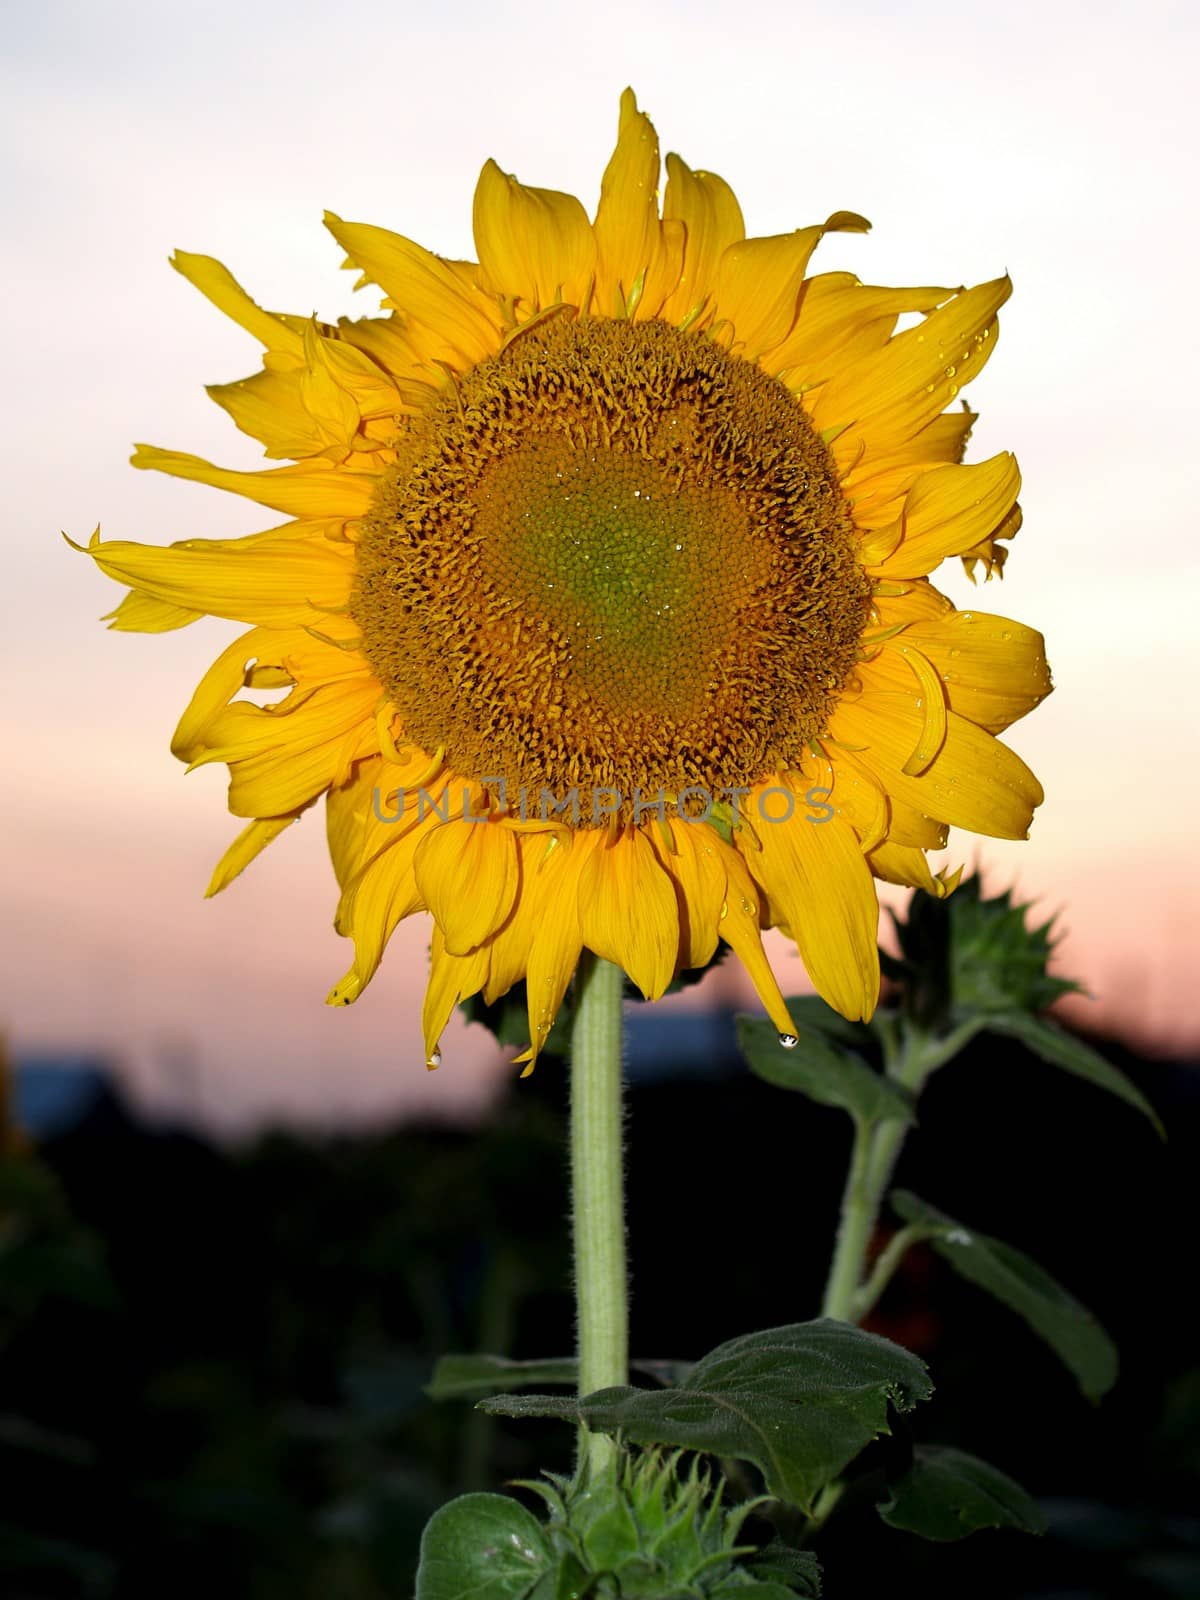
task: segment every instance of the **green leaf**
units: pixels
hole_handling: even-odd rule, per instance
[[[428,1522],[422,1537],[414,1600],[525,1600],[554,1559],[539,1522],[525,1507],[502,1495],[475,1493],[462,1496],[441,1507]]]
[[[866,1065],[858,1056],[840,1047],[815,1030],[798,1024],[798,1044],[785,1050],[774,1027],[767,1020],[741,1015],[737,1020],[738,1039],[743,1053],[754,1074],[775,1086],[799,1092],[820,1104],[843,1110],[859,1121],[872,1123],[885,1120],[914,1121],[911,1102],[898,1086]]]
[[[1144,1114],[1163,1138],[1165,1133],[1158,1115],[1145,1097],[1124,1074],[1088,1045],[1048,1020],[1018,1012],[1010,1012],[987,1018],[987,1030],[1016,1038],[1043,1061],[1074,1074],[1109,1092]]]
[[[913,1465],[892,1488],[891,1496],[878,1507],[881,1516],[888,1525],[935,1541],[954,1541],[985,1528],[1011,1528],[1033,1534],[1045,1533],[1046,1521],[1033,1499],[1013,1480],[991,1464],[951,1447],[919,1446],[915,1449]]]
[[[1118,1355],[1112,1340],[1089,1311],[1032,1259],[1010,1245],[967,1228],[907,1191],[894,1191],[890,1198],[894,1208],[903,1219],[928,1229],[933,1247],[959,1274],[984,1289],[1022,1316],[1071,1370],[1087,1398],[1098,1400],[1112,1387],[1118,1373]]]
[[[824,1319],[754,1333],[726,1342],[700,1360],[674,1389],[654,1391],[615,1386],[584,1397],[510,1396],[482,1401],[481,1410],[514,1417],[551,1416],[622,1436],[631,1443],[670,1445],[752,1462],[762,1471],[769,1494],[809,1510],[816,1495],[880,1434],[889,1432],[889,1406],[907,1412],[933,1392],[924,1364],[910,1352],[851,1325]]]
[[[519,1361],[488,1354],[450,1354],[439,1359],[425,1391],[430,1398],[437,1401],[517,1390],[535,1385],[574,1386],[577,1380],[578,1364],[574,1357]]]
[[[491,1354],[451,1354],[439,1359],[424,1392],[435,1401],[465,1398],[515,1391],[539,1385],[575,1387],[579,1365],[574,1357],[514,1360]],[[631,1369],[666,1385],[676,1382],[691,1368],[688,1362],[634,1360],[630,1362]]]

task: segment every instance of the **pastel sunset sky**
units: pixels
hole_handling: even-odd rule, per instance
[[[374,310],[373,291],[356,294],[320,213],[385,224],[452,258],[471,255],[471,192],[483,159],[594,204],[627,82],[671,149],[733,183],[752,233],[781,233],[846,207],[872,218],[873,234],[828,238],[814,263],[882,283],[972,283],[1008,270],[1015,282],[996,356],[967,397],[980,412],[971,459],[1012,448],[1024,472],[1025,521],[1003,583],[974,592],[959,571],[937,579],[956,602],[1011,614],[1046,633],[1057,692],[1008,738],[1041,777],[1048,795],[1028,844],[952,837],[947,860],[975,862],[1062,919],[1062,965],[1095,995],[1085,1014],[1169,1049],[1199,1037],[1196,682],[1200,680],[1196,458],[1195,206],[1197,10],[1179,3],[837,5],[740,3],[404,5],[50,3],[9,13],[0,95],[5,283],[5,752],[1,1022],[19,1055],[78,1046],[107,1051],[147,1105],[192,1111],[231,1129],[272,1116],[346,1122],[414,1107],[454,1116],[478,1106],[508,1071],[481,1031],[454,1024],[440,1073],[425,1073],[417,1024],[429,931],[419,920],[402,929],[367,996],[348,1012],[322,1004],[349,956],[330,926],[335,892],[317,812],[287,834],[222,898],[201,900],[211,867],[235,832],[215,767],[185,777],[167,742],[195,681],[236,627],[211,621],[158,637],[107,633],[96,619],[121,596],[58,533],[160,541],[256,532],[272,518],[235,497],[128,468],[135,439],[254,469],[262,458],[202,390],[256,369],[259,348],[166,266],[174,247],[215,255],[268,307],[331,317]],[[785,991],[807,988],[798,959],[772,943]],[[688,1004],[737,990],[731,967]]]

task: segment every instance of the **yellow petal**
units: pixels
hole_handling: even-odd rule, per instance
[[[686,249],[686,230],[681,220],[673,218],[662,220],[659,233],[659,247],[648,268],[645,281],[632,313],[633,320],[652,320],[663,315],[665,304],[677,288],[682,274]]]
[[[842,474],[841,485],[858,528],[872,531],[860,559],[868,567],[892,554],[903,532],[900,518],[905,498],[918,479],[932,467],[960,463],[977,415],[965,408],[943,414],[887,452],[866,452]]]
[[[853,362],[823,385],[815,397],[811,413],[818,428],[842,427],[837,444],[843,452],[853,452],[862,446],[881,451],[913,435],[946,409],[963,387],[980,373],[997,341],[996,313],[1011,293],[1011,281],[1006,277],[960,292],[917,325],[894,336],[881,351]]]
[[[435,925],[431,945],[431,970],[422,1013],[427,1066],[432,1068],[440,1064],[440,1040],[456,1005],[462,1000],[478,992],[487,978],[487,954],[485,950],[478,950],[467,956],[456,956],[448,952],[441,929]]]
[[[223,469],[196,456],[138,443],[130,463],[138,468],[158,470],[179,478],[200,482],[239,494],[251,500],[296,517],[359,517],[367,511],[378,482],[378,474],[355,473],[318,460],[257,473]]]
[[[552,836],[514,833],[516,883],[511,911],[503,923],[486,941],[489,959],[487,981],[482,992],[485,1002],[492,1005],[526,974],[533,941],[538,924],[534,890],[537,869],[547,850]]]
[[[447,342],[456,330],[450,330],[444,336],[397,315],[375,318],[339,318],[338,327],[342,343],[359,350],[390,376],[399,391],[405,411],[424,412],[447,388],[446,365],[463,371],[470,364],[462,353]],[[498,331],[492,342],[499,343]],[[439,358],[444,365],[440,368],[436,365]]]
[[[393,829],[381,830],[377,837],[370,832],[374,804],[378,805],[381,815],[395,814],[394,803],[386,799],[385,764],[382,757],[369,757],[356,764],[343,784],[329,790],[326,796],[326,838],[338,886],[344,890],[366,861],[390,841]]]
[[[726,248],[718,264],[716,280],[716,318],[734,323],[734,346],[746,359],[755,360],[764,352],[780,345],[796,323],[800,292],[811,255],[826,231],[865,231],[869,225],[862,218],[841,212],[824,223],[785,235],[745,239]]]
[[[951,289],[934,287],[886,288],[862,284],[852,273],[821,273],[805,282],[795,323],[786,340],[763,356],[761,365],[773,375],[786,372],[790,387],[819,384],[843,369],[845,362],[883,348],[900,314],[931,311],[954,293]]]
[[[663,220],[681,220],[686,230],[684,260],[678,285],[661,310],[664,320],[680,323],[707,304],[711,312],[716,286],[718,264],[725,250],[745,237],[744,222],[738,201],[727,183],[715,174],[690,169],[677,155],[667,155],[668,180],[663,200]]]
[[[763,948],[760,932],[764,919],[760,893],[742,859],[734,849],[725,848],[721,857],[726,873],[725,915],[720,924],[720,935],[731,947],[750,977],[759,998],[772,1022],[780,1033],[794,1034],[796,1029]]]
[[[209,676],[178,729],[172,749],[195,766],[221,761],[230,765],[229,808],[236,815],[261,818],[281,815],[306,804],[333,784],[344,782],[353,761],[379,752],[373,711],[379,698],[379,685],[367,674],[295,691],[276,706],[261,707],[242,700],[225,706],[202,725],[190,746],[183,743],[202,695],[213,696],[225,687]],[[228,672],[231,665],[227,653],[218,664]]]
[[[265,625],[320,625],[327,612],[337,612],[348,603],[354,576],[353,547],[345,541],[327,538],[321,526],[292,525],[233,540],[188,540],[165,548],[124,541],[94,542],[87,551],[104,574],[170,607]],[[129,629],[136,624],[127,617],[121,625]]]
[[[596,271],[596,243],[585,210],[575,196],[524,186],[489,159],[482,170],[474,199],[474,234],[481,269],[498,294],[518,296],[534,311],[564,302],[586,310]]]
[[[649,118],[639,111],[633,91],[627,88],[621,96],[617,146],[602,178],[600,199],[593,228],[597,254],[596,300],[602,316],[624,314],[635,286],[641,281],[643,294],[646,278],[660,248],[660,223],[658,205],[660,162],[657,135]]]
[[[909,669],[920,691],[915,707],[922,712],[921,732],[902,770],[907,775],[918,775],[927,769],[944,745],[948,726],[948,712],[944,687],[936,670],[926,656],[907,640],[906,634],[884,646],[890,660],[901,659]]]
[[[581,954],[583,945],[579,906],[580,876],[591,852],[578,833],[569,844],[556,842],[540,860],[529,883],[536,910],[536,926],[530,950],[526,980],[531,1046],[524,1056],[530,1072],[551,1028]]]
[[[407,761],[400,763],[372,755],[355,764],[345,781],[330,789],[326,804],[327,838],[337,881],[343,889],[369,862],[416,829],[435,826],[460,814],[464,789],[474,807],[478,797],[474,788],[452,772],[444,770],[435,778],[428,777],[429,757],[415,746],[409,748]]]
[[[291,326],[289,320],[263,310],[257,305],[223,265],[214,258],[177,250],[171,259],[171,265],[224,313],[254,336],[268,350],[299,353],[302,343],[301,335]]]
[[[659,998],[673,978],[679,943],[679,921],[677,903],[670,879],[660,866],[648,839],[642,829],[630,826],[611,841],[602,832],[586,841],[587,857],[581,870],[579,886],[579,917],[584,944],[602,958],[621,966],[649,1000]],[[581,847],[578,836],[574,848]]]
[[[240,636],[224,649],[202,677],[179,721],[171,742],[172,753],[179,759],[190,763],[201,752],[205,733],[213,720],[244,685],[247,663],[256,659],[257,651],[273,643],[269,629],[255,629]]]
[[[864,649],[870,648],[872,636],[882,630],[894,629],[898,624],[906,624],[918,621],[938,620],[955,611],[952,603],[926,579],[916,579],[895,585],[899,593],[876,593],[873,602],[872,610],[875,615],[862,641]]]
[[[165,602],[151,594],[134,589],[122,599],[116,608],[101,619],[108,621],[111,630],[147,633],[160,633],[174,630],[198,620],[205,612]]]
[[[402,919],[425,907],[415,880],[412,860],[419,836],[395,840],[390,846],[372,859],[348,885],[339,903],[335,925],[340,932],[354,939],[355,955],[351,967],[326,998],[329,1005],[348,1005],[358,998],[375,973],[392,932]]]
[[[931,870],[924,851],[886,842],[870,852],[867,858],[873,874],[880,879],[897,885],[921,889],[938,899],[945,899],[956,887],[962,871],[961,867],[954,871],[944,867],[935,875]]]
[[[227,384],[207,386],[206,391],[212,400],[224,409],[241,431],[263,444],[266,456],[271,459],[302,460],[320,454],[334,442],[302,403],[299,368],[285,372],[265,370],[248,378]],[[348,435],[343,432],[343,439],[353,435],[359,419],[356,412],[351,420]]]
[[[519,882],[516,837],[502,822],[489,820],[471,821],[460,819],[434,828],[423,840],[415,858],[417,884],[445,938],[447,953],[462,956],[477,948],[501,926],[510,913]]]
[[[831,735],[856,750],[859,759],[880,777],[886,790],[925,815],[990,837],[1026,838],[1033,810],[1043,799],[1042,787],[1023,761],[991,735],[955,713],[948,712],[946,740],[938,757],[924,774],[914,777],[902,771],[922,731],[922,716],[913,696],[871,689],[869,663],[861,669],[865,692],[856,702],[842,701],[830,721]]]
[[[224,712],[235,695],[247,684],[247,668],[253,663],[278,667],[288,660],[304,665],[310,686],[356,676],[378,696],[379,692],[362,657],[313,639],[305,629],[255,628],[235,639],[218,657],[199,683],[172,739],[171,750],[180,759],[192,763],[214,742],[212,732],[215,719]],[[267,748],[279,735],[265,732],[270,720],[263,724],[263,738],[254,748]],[[243,702],[240,711],[253,712],[262,708]],[[293,714],[298,702],[291,702],[283,716]],[[282,705],[271,713],[278,718]],[[268,811],[259,815],[278,814]]]
[[[864,851],[874,849],[884,836],[892,842],[920,849],[935,850],[945,846],[948,830],[946,824],[921,813],[886,787],[880,775],[862,761],[858,755],[829,741],[829,767],[832,771],[832,797],[826,801],[819,793],[813,793],[809,803],[811,815],[823,816],[822,804],[832,806],[853,825]],[[884,825],[883,836],[879,831],[881,821]]]
[[[879,782],[867,771],[845,758],[842,752],[836,752],[836,758],[827,760],[828,772],[805,790],[806,815],[819,819],[825,818],[828,806],[851,823],[864,851],[870,850],[889,834],[892,824],[891,805]],[[825,825],[819,820],[813,825]]]
[[[786,808],[779,795],[766,800],[767,818],[762,818],[757,796],[751,796],[760,850],[742,849],[749,870],[767,891],[772,909],[795,941],[812,983],[827,1002],[850,1020],[870,1018],[878,1001],[879,971],[877,943],[878,904],[872,880],[854,829],[841,816],[818,822],[809,821],[801,796],[794,796],[794,810],[787,820],[767,820],[773,816],[786,817]],[[789,787],[783,782],[763,787]]]
[[[1038,631],[1006,618],[973,611],[955,612],[942,620],[914,623],[902,637],[912,640],[931,660],[941,676],[951,709],[991,732],[999,733],[1037,706],[1053,689],[1042,636]]]
[[[279,817],[255,819],[243,830],[218,862],[206,891],[206,897],[214,896],[228,886],[262,850],[297,820],[302,812],[298,811]]]
[[[481,292],[473,292],[451,265],[414,242],[385,229],[367,224],[346,222],[332,213],[326,213],[325,224],[365,276],[384,290],[388,303],[404,316],[436,334],[447,355],[454,354],[456,365],[466,368],[495,352],[499,345],[499,316]]]
[[[678,909],[679,939],[678,961],[680,968],[701,968],[709,963],[719,943],[719,926],[726,890],[726,875],[720,852],[726,848],[714,829],[703,823],[674,818],[667,824],[671,847],[667,849],[665,841],[651,834],[646,835],[662,868],[675,886]]]
[[[978,464],[936,466],[920,475],[907,494],[900,517],[900,540],[890,555],[870,570],[891,580],[928,575],[945,558],[968,551],[993,532],[1011,512],[1021,484],[1020,472],[1012,454],[1003,453]]]

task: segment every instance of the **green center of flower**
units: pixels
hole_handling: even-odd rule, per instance
[[[364,528],[354,605],[367,658],[389,691],[407,736],[471,779],[503,777],[511,789],[579,791],[585,819],[593,788],[615,789],[626,799],[746,786],[792,764],[819,735],[854,662],[870,588],[855,558],[854,534],[827,449],[793,396],[755,366],[665,324],[558,318],[530,329],[461,380],[456,394],[410,428]]]
[[[475,496],[480,566],[488,587],[511,598],[523,616],[570,647],[564,664],[579,699],[610,720],[637,714],[682,725],[690,715],[702,716],[713,673],[736,646],[735,632],[754,579],[765,581],[766,571],[743,508],[729,491],[685,482],[665,464],[626,449],[582,450],[559,436],[535,436],[485,470]]]

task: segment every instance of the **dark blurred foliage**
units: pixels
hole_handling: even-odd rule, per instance
[[[242,1600],[409,1600],[419,1532],[430,1511],[454,1493],[569,1464],[572,1439],[558,1424],[513,1424],[425,1398],[422,1388],[439,1354],[482,1349],[519,1357],[569,1354],[571,1346],[563,1069],[553,1062],[513,1087],[483,1130],[420,1128],[322,1141],[274,1134],[239,1152],[137,1125],[112,1098],[36,1152],[10,1148],[0,1167],[0,1593],[12,1600]],[[1141,1061],[1106,1041],[1101,1046],[1156,1103],[1172,1135],[1165,1147],[1136,1113],[987,1036],[932,1081],[896,1180],[969,1224],[1026,1248],[1099,1315],[1120,1344],[1125,1374],[1107,1401],[1093,1408],[1026,1327],[923,1251],[913,1253],[870,1325],[928,1359],[939,1390],[914,1424],[922,1438],[963,1445],[1008,1470],[1040,1498],[1052,1522],[1046,1539],[984,1533],[954,1546],[931,1546],[888,1530],[852,1494],[821,1537],[828,1600],[879,1594],[1127,1600],[1200,1595],[1200,1369],[1191,1296],[1200,1078],[1193,1067]],[[694,1358],[727,1337],[814,1314],[829,1252],[848,1144],[846,1120],[753,1079],[730,1052],[728,1018],[713,1018],[703,1076],[634,1084],[630,1094],[629,1186],[635,1353],[648,1358]]]

